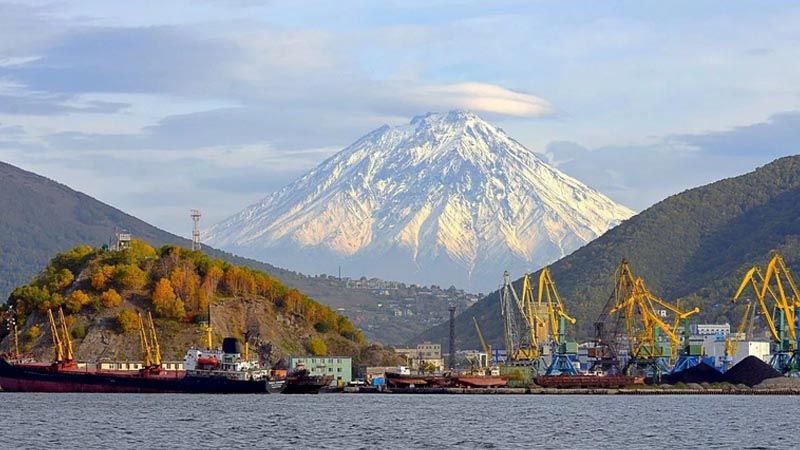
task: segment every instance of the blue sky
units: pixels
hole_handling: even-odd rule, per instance
[[[380,124],[406,123],[413,115],[458,108],[474,110],[565,171],[638,211],[684,189],[750,170],[777,157],[800,152],[800,5],[791,2],[699,1],[562,2],[510,1],[318,1],[198,0],[147,2],[84,1],[0,2],[0,160],[46,175],[176,233],[189,234],[189,208],[203,209],[208,226],[282,186]]]

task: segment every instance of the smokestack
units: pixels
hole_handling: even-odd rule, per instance
[[[449,335],[449,357],[448,366],[451,371],[455,369],[455,319],[454,321],[456,307],[452,305],[448,307],[449,315],[450,334]]]

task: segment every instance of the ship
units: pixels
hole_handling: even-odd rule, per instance
[[[145,329],[140,316],[140,337],[145,357],[145,367],[138,370],[104,370],[99,365],[92,367],[87,364],[80,364],[73,359],[71,340],[66,328],[63,313],[59,309],[60,325],[56,325],[52,312],[48,311],[54,344],[55,357],[51,363],[36,362],[27,357],[20,357],[18,350],[12,355],[0,356],[0,389],[7,392],[80,392],[103,393],[210,393],[265,394],[282,392],[287,384],[286,380],[273,376],[271,370],[263,367],[256,361],[250,361],[246,352],[242,355],[240,342],[235,338],[224,338],[222,349],[211,349],[210,327],[206,327],[209,336],[207,350],[190,348],[184,358],[184,371],[166,371],[161,366],[160,352],[151,317],[148,313],[149,329]]]
[[[316,394],[325,388],[329,387],[333,381],[333,375],[312,375],[309,369],[302,363],[298,363],[296,367],[288,372],[285,377],[286,383],[286,387],[283,393],[288,394]]]
[[[490,374],[474,373],[470,374],[416,375],[406,373],[386,372],[386,381],[389,387],[406,388],[445,388],[449,387],[468,388],[497,388],[506,387],[508,383],[508,377]]]

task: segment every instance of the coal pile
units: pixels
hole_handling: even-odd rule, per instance
[[[748,356],[728,370],[724,375],[725,380],[733,384],[743,384],[749,387],[752,387],[759,384],[766,379],[782,377],[782,374],[760,359],[754,356]]]
[[[688,369],[675,373],[670,374],[663,377],[663,381],[672,384],[680,382],[685,383],[714,383],[726,381],[723,375],[714,367],[703,362]]]

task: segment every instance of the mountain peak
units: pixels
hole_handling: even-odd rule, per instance
[[[466,123],[472,121],[477,121],[486,122],[472,111],[466,110],[452,110],[447,112],[429,112],[423,115],[419,115],[412,118],[411,123],[412,125],[425,123],[429,124],[434,123],[446,123],[455,124]]]
[[[631,211],[543,162],[535,154],[491,124],[470,111],[457,110],[414,117],[409,124],[376,129],[315,168],[300,179],[208,231],[206,241],[230,250],[311,273],[332,272],[342,263],[349,273],[441,285],[457,285],[487,290],[495,285],[496,275],[485,279],[485,270],[496,272],[498,267],[518,271],[531,270],[567,254],[631,215]]]

